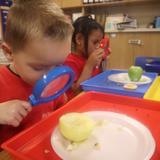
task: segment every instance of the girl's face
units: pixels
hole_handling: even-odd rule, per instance
[[[36,81],[42,77],[42,75],[46,73],[58,65],[63,63],[63,62],[70,51],[71,43],[71,37],[69,37],[64,40],[63,41],[46,38],[34,41],[31,41],[23,50],[19,51],[18,52],[11,55],[12,57],[12,64],[15,71],[24,81],[32,85],[34,85]]]
[[[98,29],[99,30],[93,30],[90,34],[88,38],[88,57],[95,49],[99,48],[100,42],[101,41],[103,37],[103,33]]]

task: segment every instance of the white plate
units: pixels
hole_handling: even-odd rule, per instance
[[[128,73],[120,73],[118,74],[113,74],[109,76],[108,77],[109,80],[112,81],[119,83],[125,84],[128,83],[138,84],[136,85],[141,84],[147,84],[151,82],[152,81],[151,78],[150,78],[146,76],[142,75],[141,79],[137,82],[134,82],[129,79]]]
[[[85,141],[81,143],[75,148],[72,151],[68,151],[67,148],[68,141],[62,137],[57,127],[53,132],[51,138],[51,143],[52,147],[57,154],[64,160],[149,160],[153,154],[155,149],[155,142],[150,132],[144,125],[137,121],[125,115],[112,112],[93,111],[91,112],[87,112],[85,113],[96,121],[105,121],[101,125],[97,125],[89,138]],[[95,147],[95,143],[99,143],[99,148]]]

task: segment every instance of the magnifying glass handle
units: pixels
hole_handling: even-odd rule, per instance
[[[34,107],[37,103],[37,100],[36,100],[34,95],[32,95],[34,94],[30,95],[28,100],[30,104]]]

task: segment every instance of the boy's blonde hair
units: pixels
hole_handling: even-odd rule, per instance
[[[10,9],[6,26],[6,30],[4,38],[5,41],[12,49],[14,51],[21,49],[30,41],[35,38],[37,39],[43,37],[47,37],[59,40],[63,40],[64,39],[72,34],[72,26],[69,20],[64,14],[62,10],[55,4],[54,0],[15,0],[13,5]]]

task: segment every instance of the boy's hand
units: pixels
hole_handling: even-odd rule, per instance
[[[94,67],[97,65],[99,65],[101,62],[104,50],[105,49],[99,48],[97,49],[92,53],[90,55],[88,59],[86,64],[89,66],[93,68]]]
[[[32,109],[31,105],[28,102],[20,100],[12,100],[10,101],[5,102],[1,103],[0,104],[0,124],[9,125],[11,125],[15,127],[19,126],[19,125],[23,119],[23,118],[27,116],[28,114]]]

